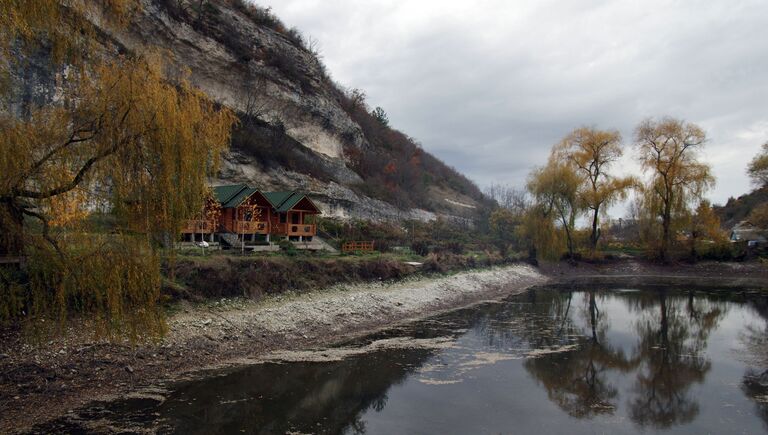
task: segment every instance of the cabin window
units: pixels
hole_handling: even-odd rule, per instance
[[[286,223],[287,221],[287,219],[286,214],[282,213],[279,218],[280,219],[280,223]]]
[[[298,224],[299,222],[300,215],[295,213],[293,214],[292,215],[292,220],[291,218],[292,224]]]

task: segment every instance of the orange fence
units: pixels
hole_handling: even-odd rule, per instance
[[[366,252],[374,250],[374,241],[351,241],[345,242],[342,246],[342,252]]]

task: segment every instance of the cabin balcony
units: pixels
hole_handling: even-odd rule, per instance
[[[274,226],[274,233],[281,235],[286,235],[290,237],[297,236],[316,236],[316,225],[312,224],[291,224],[281,223]]]
[[[187,220],[182,228],[182,234],[210,234],[215,232],[215,225],[214,221],[210,220]]]
[[[269,234],[270,227],[269,222],[261,221],[236,221],[235,229],[237,234]]]

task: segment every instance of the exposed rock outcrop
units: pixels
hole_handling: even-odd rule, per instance
[[[100,35],[101,55],[108,56],[114,53],[160,50],[177,69],[189,71],[189,79],[212,99],[237,111],[243,120],[216,183],[245,182],[267,189],[300,189],[308,191],[329,216],[384,220],[416,219],[428,220],[440,215],[469,219],[476,217],[483,206],[483,197],[471,182],[418,148],[408,137],[385,126],[366,129],[350,108],[348,95],[330,80],[321,61],[303,42],[298,31],[288,30],[268,11],[239,0],[180,1],[176,0],[141,0],[142,8],[126,27],[110,26],[97,9],[88,16]],[[51,71],[43,58],[32,61],[29,71],[19,78],[18,100],[21,105],[54,99],[58,74]],[[390,137],[405,144],[406,148],[389,146]],[[381,138],[371,137],[373,132],[381,132]]]

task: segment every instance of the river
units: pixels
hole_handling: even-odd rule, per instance
[[[763,433],[768,430],[768,309],[763,296],[749,297],[671,289],[655,290],[618,289],[570,290],[542,287],[523,294],[415,322],[323,350],[275,354],[258,364],[213,373],[201,379],[179,382],[120,401],[96,404],[42,429],[85,433],[110,427],[119,430],[193,434],[235,433],[452,434],[612,434],[657,432],[694,434]]]

